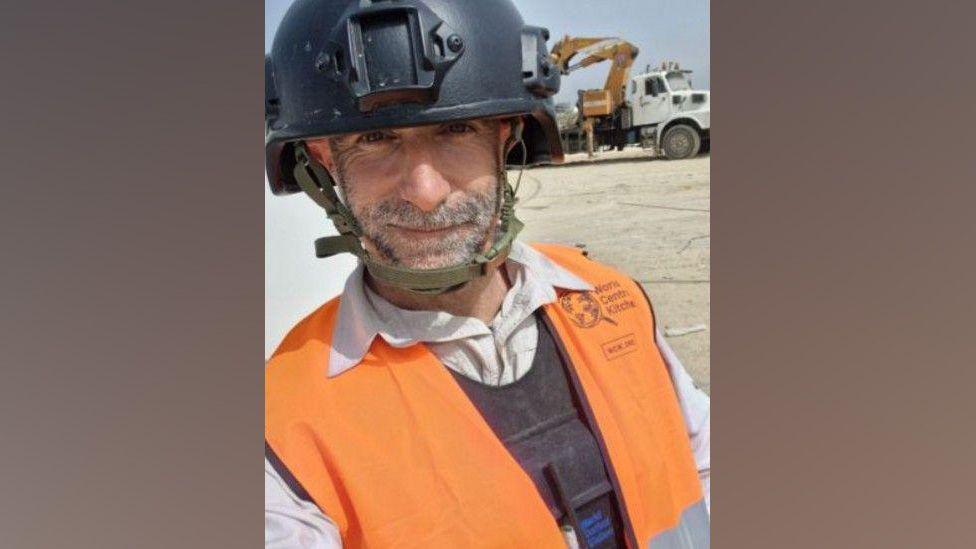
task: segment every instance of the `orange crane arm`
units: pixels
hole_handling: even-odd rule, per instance
[[[566,36],[552,48],[550,55],[551,61],[557,66],[562,74],[567,75],[576,70],[604,61],[613,61],[603,89],[610,92],[614,110],[624,101],[624,88],[629,78],[631,67],[640,50],[634,45],[617,37],[574,37]],[[578,56],[582,57],[580,61],[571,65],[571,61]]]

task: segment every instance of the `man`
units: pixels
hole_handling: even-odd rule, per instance
[[[348,251],[361,259],[341,294],[294,327],[268,363],[266,381],[266,547],[708,547],[709,404],[656,331],[650,306],[637,283],[567,247],[524,244],[514,238],[522,226],[514,214],[515,196],[504,167],[562,160],[550,98],[558,89],[559,75],[548,66],[545,29],[525,26],[510,0],[362,0],[356,1],[298,0],[285,16],[267,62],[267,143],[269,180],[276,194],[303,191],[323,207],[341,234],[315,242],[320,257]],[[602,307],[599,297],[613,295],[618,307]]]

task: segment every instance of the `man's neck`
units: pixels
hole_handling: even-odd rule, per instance
[[[366,282],[372,290],[395,306],[408,310],[444,311],[454,316],[464,316],[478,319],[489,325],[498,312],[511,284],[504,268],[496,268],[489,274],[471,281],[456,290],[442,294],[426,295],[409,292],[378,280],[366,273]]]

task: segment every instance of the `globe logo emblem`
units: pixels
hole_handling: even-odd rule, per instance
[[[594,326],[601,320],[602,314],[602,310],[598,301],[590,292],[574,292],[560,297],[560,304],[575,324],[583,328],[589,328]]]

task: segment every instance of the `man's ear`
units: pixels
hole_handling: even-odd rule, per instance
[[[312,156],[314,160],[326,167],[329,172],[335,177],[336,169],[336,165],[332,153],[330,144],[328,138],[311,141],[306,143],[307,148]]]
[[[512,129],[512,136],[514,137],[513,141],[517,142],[522,139],[522,134],[524,126],[524,121],[522,117],[515,117],[512,121],[511,125]]]
[[[503,151],[506,156],[522,137],[522,132],[524,125],[522,117],[515,117],[508,120],[503,121],[499,129],[501,143],[506,144],[506,150]]]
[[[521,139],[524,123],[521,117],[514,117],[510,119],[502,122],[499,129],[502,144],[510,141],[514,143]]]

